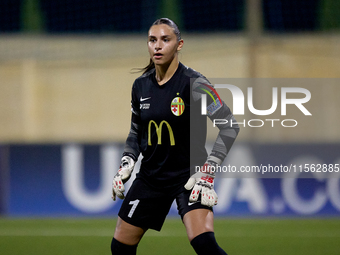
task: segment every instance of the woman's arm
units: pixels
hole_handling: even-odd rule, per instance
[[[123,156],[129,156],[135,160],[136,162],[138,158],[140,153],[140,143],[141,127],[140,110],[138,97],[137,97],[135,89],[135,85],[134,83],[132,90],[131,111],[132,112],[131,117],[131,125],[130,130],[128,136],[126,140]]]

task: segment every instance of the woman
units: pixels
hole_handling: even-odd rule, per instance
[[[144,74],[135,80],[132,90],[132,113],[131,128],[126,143],[120,167],[113,181],[113,200],[117,196],[124,200],[120,210],[116,228],[111,245],[112,254],[136,254],[137,246],[144,234],[149,228],[160,231],[166,217],[174,200],[176,200],[179,213],[185,226],[189,240],[197,254],[226,254],[217,244],[214,236],[212,207],[217,203],[217,196],[213,188],[215,174],[212,168],[222,163],[230,149],[239,131],[238,125],[233,127],[227,124],[219,125],[220,131],[212,151],[209,157],[205,149],[206,123],[206,116],[201,114],[201,95],[207,93],[213,97],[205,97],[207,104],[207,114],[210,119],[214,118],[234,120],[229,108],[220,100],[212,87],[202,75],[179,62],[178,53],[182,48],[184,43],[177,25],[171,19],[163,18],[155,21],[148,31],[148,49],[150,56],[150,64],[143,69]],[[126,196],[124,196],[124,183],[129,179],[140,152],[143,156],[140,170]],[[195,172],[194,165],[204,166],[199,171]]]

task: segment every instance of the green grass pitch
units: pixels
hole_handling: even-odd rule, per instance
[[[340,254],[340,218],[318,219],[268,219],[216,218],[215,223],[215,231],[217,240],[221,247],[225,249],[229,255],[297,255],[306,254],[310,255],[323,254],[331,255]],[[87,218],[27,219],[0,218],[0,255],[71,255],[110,254],[110,244],[116,222],[116,218],[108,219]],[[161,232],[148,231],[139,245],[137,254],[146,255],[195,254],[189,243],[181,220],[177,218],[168,218]]]

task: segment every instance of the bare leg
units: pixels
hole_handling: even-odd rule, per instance
[[[205,254],[214,255],[228,255],[217,243],[214,235],[213,220],[213,212],[207,209],[196,209],[198,210],[193,210],[189,212],[184,215],[183,220],[187,233],[190,243],[198,255],[207,255]]]
[[[143,236],[146,231],[146,229],[134,226],[126,222],[119,217],[118,218],[117,223],[115,231],[114,236],[115,239],[120,242],[127,245],[137,245]]]
[[[183,222],[186,228],[187,234],[190,242],[197,236],[203,233],[208,232],[212,232],[214,231],[213,224],[213,218],[214,220],[213,212],[207,209],[196,209],[198,210],[193,210],[185,214],[183,218]]]

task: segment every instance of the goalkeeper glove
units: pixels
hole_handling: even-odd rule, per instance
[[[120,199],[124,199],[124,194],[125,190],[124,183],[128,181],[131,176],[135,163],[135,161],[129,156],[123,156],[121,160],[121,164],[119,169],[116,175],[114,176],[112,184],[112,198],[115,202],[116,198],[116,194]]]
[[[189,200],[191,202],[196,202],[198,199],[200,192],[201,194],[201,204],[211,207],[217,204],[218,197],[214,189],[214,185],[215,171],[214,167],[216,167],[216,163],[212,161],[207,161],[200,170],[200,171],[192,175],[187,182],[184,187],[188,190],[192,190]]]

